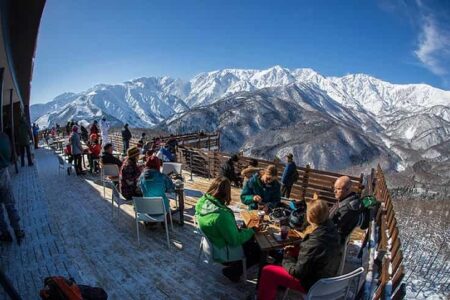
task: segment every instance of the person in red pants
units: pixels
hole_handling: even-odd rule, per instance
[[[329,211],[326,202],[319,200],[314,200],[308,204],[307,211],[307,220],[312,228],[312,232],[304,238],[299,249],[292,246],[285,248],[284,256],[282,266],[272,265],[268,265],[263,268],[260,279],[258,290],[258,300],[271,300],[276,299],[277,287],[281,286],[307,293],[311,286],[320,279],[336,276],[339,267],[341,252],[341,247],[339,241],[339,235],[335,226],[329,219]]]

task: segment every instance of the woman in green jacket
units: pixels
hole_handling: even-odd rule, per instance
[[[247,259],[247,268],[255,264],[259,261],[260,250],[253,237],[256,229],[248,228],[238,229],[233,212],[228,206],[231,201],[231,188],[230,181],[224,177],[219,177],[214,180],[205,194],[198,201],[195,208],[198,225],[201,230],[211,243],[213,247],[214,260],[221,263],[233,261],[231,264],[227,263],[228,267],[225,267],[222,271],[224,275],[234,282],[238,282],[242,273],[242,262],[240,261],[242,249]]]

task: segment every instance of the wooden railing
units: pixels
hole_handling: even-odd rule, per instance
[[[381,206],[377,213],[376,217],[369,229],[372,228],[374,238],[369,244],[369,257],[373,257],[369,261],[369,266],[368,275],[366,278],[366,287],[364,293],[364,299],[404,299],[406,292],[406,284],[402,282],[405,275],[405,270],[403,264],[403,256],[395,212],[391,197],[388,189],[382,169],[378,165],[376,174],[372,173],[368,181],[368,185],[373,187],[372,191],[377,200],[381,202]],[[375,273],[379,273],[380,277],[375,276]]]
[[[220,150],[220,133],[216,132],[210,133],[196,132],[192,133],[175,135],[173,137],[177,139],[179,146],[184,147],[193,147],[197,149],[216,150]],[[123,145],[122,136],[120,131],[115,131],[110,134],[110,138],[115,150],[119,152],[123,152]],[[166,135],[166,136],[156,136],[147,135],[147,141],[151,141],[153,137],[159,137],[162,142],[166,142],[171,137]],[[134,135],[130,141],[130,146],[136,146],[140,138],[138,135]]]
[[[300,177],[294,184],[291,191],[291,197],[295,199],[304,200],[308,200],[312,199],[314,193],[318,194],[319,198],[326,201],[330,204],[334,204],[336,200],[334,194],[334,183],[338,177],[345,175],[337,173],[313,169],[308,165],[304,167],[296,167]],[[230,154],[214,151],[208,151],[191,148],[181,148],[179,155],[180,160],[184,165],[186,170],[192,171],[192,173],[208,178],[217,177],[220,173],[221,166],[230,158]],[[281,178],[285,165],[278,161],[269,161],[260,159],[256,159],[258,162],[258,168],[262,169],[271,164],[277,167],[279,178]],[[348,175],[351,179],[353,192],[360,194],[363,188],[363,173],[359,177]],[[240,173],[254,158],[250,157],[246,157],[241,155],[238,162],[235,166],[235,171]]]

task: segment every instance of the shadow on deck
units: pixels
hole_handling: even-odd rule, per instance
[[[145,229],[141,227],[141,246],[137,247],[136,230],[132,205],[123,205],[119,215],[116,207],[112,216],[110,197],[111,192],[107,189],[106,201],[103,197],[103,189],[98,179],[88,175],[83,177],[69,176],[64,172],[58,175],[58,166],[56,157],[50,150],[41,149],[36,152],[36,167],[22,168],[19,174],[13,176],[14,191],[17,201],[17,206],[26,235],[21,247],[15,244],[2,244],[0,250],[1,259],[0,265],[24,299],[37,299],[45,277],[52,275],[72,276],[78,283],[101,286],[108,292],[110,299],[243,299],[255,289],[253,284],[231,283],[222,275],[220,265],[196,264],[200,239],[192,222],[193,206],[208,182],[196,185],[197,177],[192,186],[187,181],[185,226],[181,227],[176,224],[170,235],[172,243],[170,251],[165,242],[165,232],[163,227],[158,226],[154,229]],[[249,273],[249,278],[256,278],[256,266]],[[7,299],[2,295],[0,299]]]

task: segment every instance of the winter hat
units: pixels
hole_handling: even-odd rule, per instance
[[[139,149],[136,147],[132,147],[127,150],[127,154],[128,158],[131,158],[138,157],[140,153]]]
[[[152,156],[148,158],[145,166],[150,169],[154,169],[159,170],[161,165],[160,162],[159,158],[155,157],[156,156]]]

